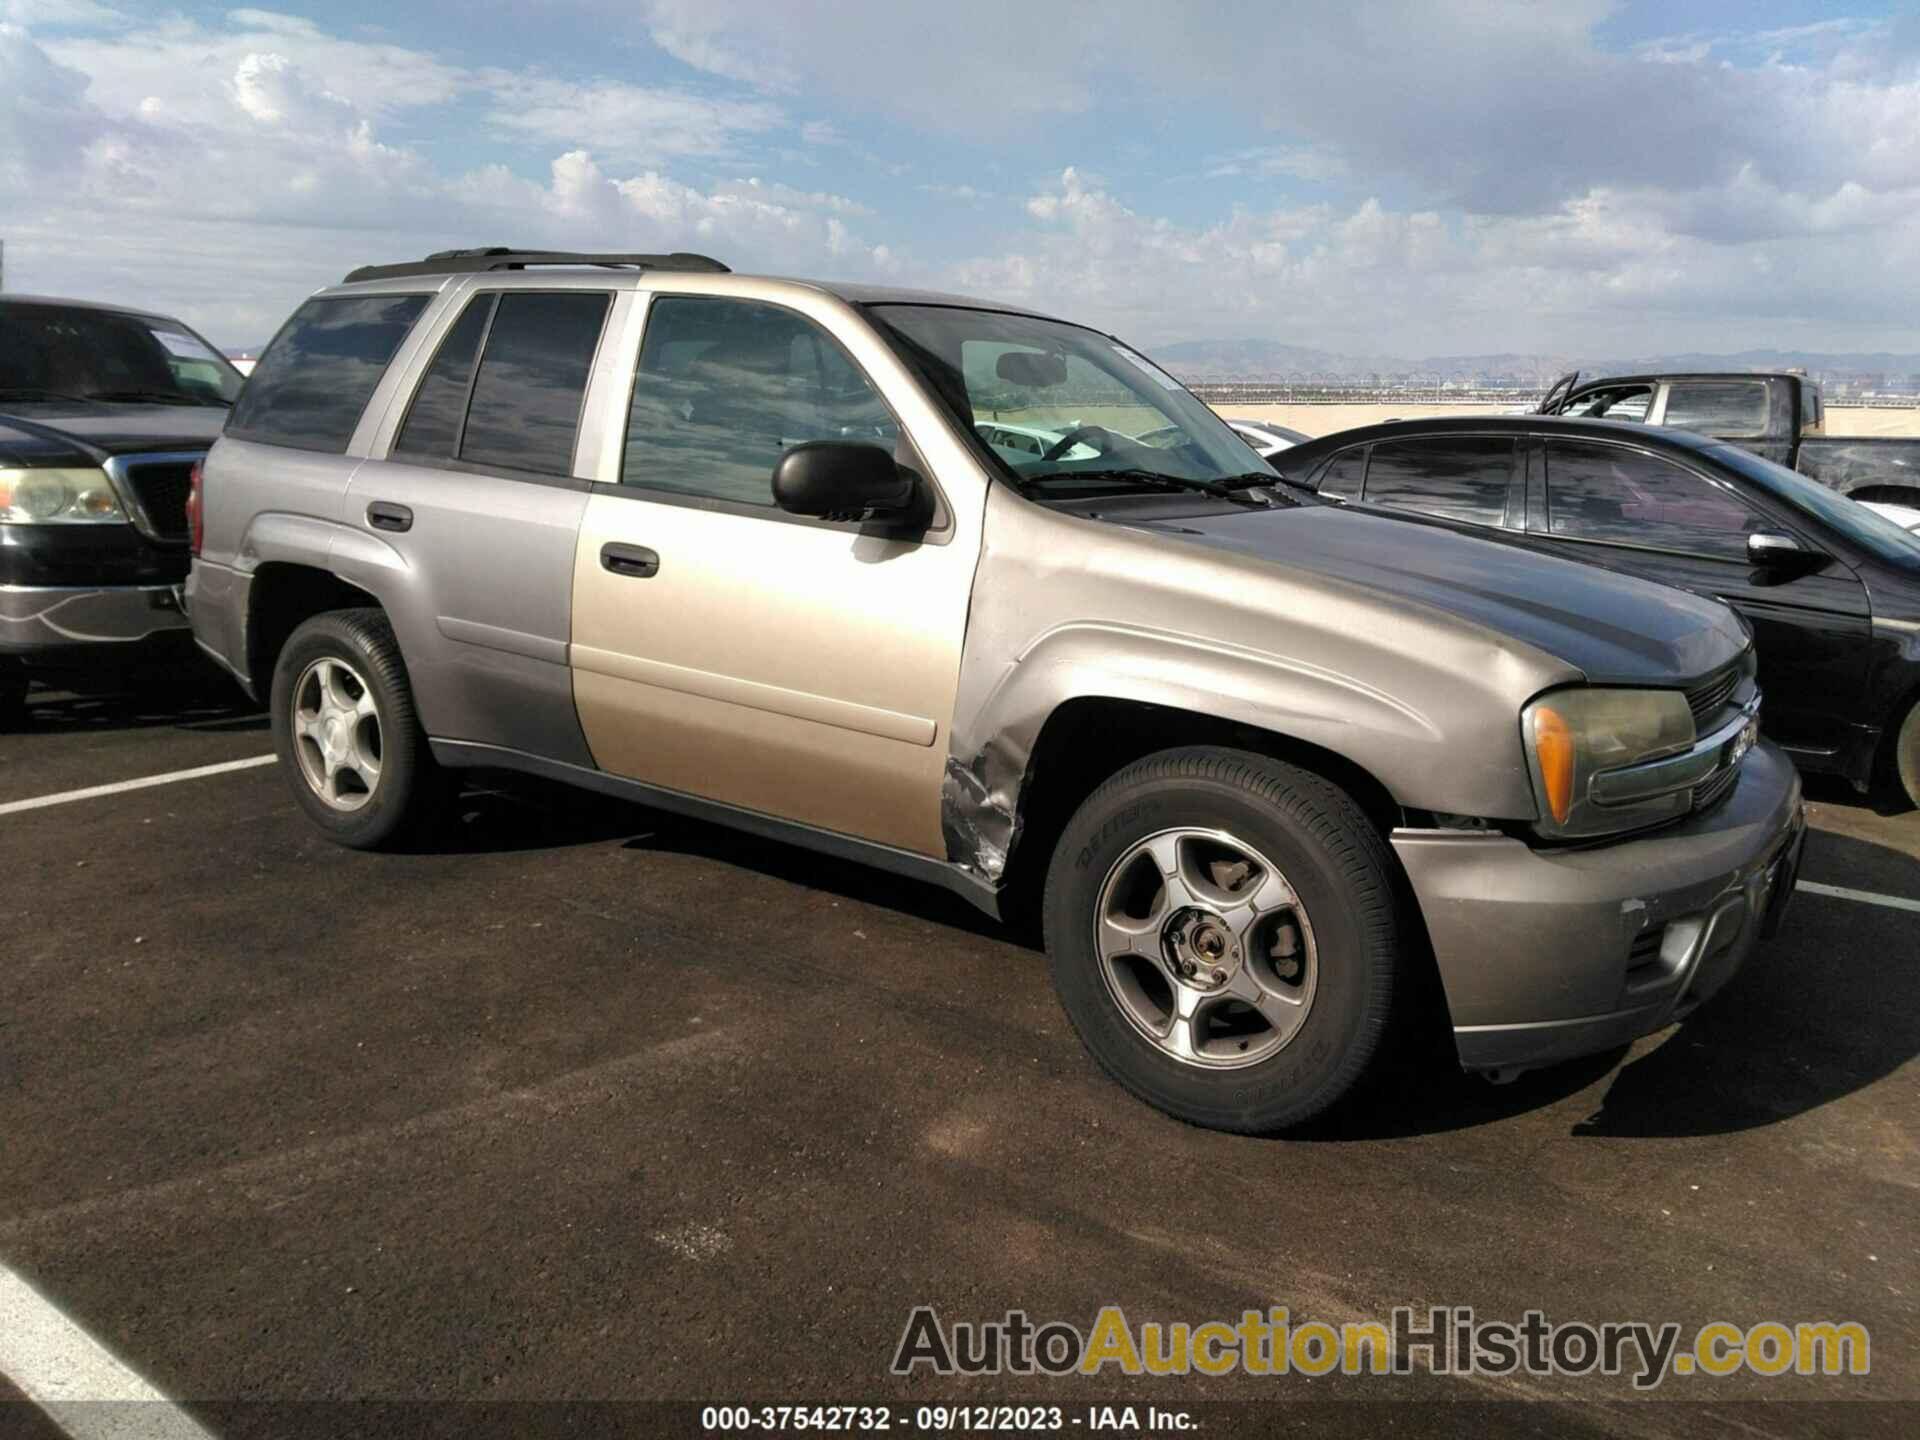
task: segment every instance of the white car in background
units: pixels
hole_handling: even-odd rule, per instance
[[[998,421],[976,421],[975,430],[988,445],[1028,458],[1045,457],[1064,437],[1064,432],[1038,427],[1002,423]],[[1086,444],[1077,442],[1059,458],[1078,460],[1093,458],[1098,452]]]
[[[1225,423],[1244,439],[1261,457],[1265,458],[1313,438],[1302,432],[1261,420],[1226,418]]]
[[[1920,534],[1920,508],[1912,507],[1881,502],[1861,502],[1868,508],[1908,530]]]

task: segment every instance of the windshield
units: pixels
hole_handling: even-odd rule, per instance
[[[0,401],[80,401],[231,405],[244,379],[222,355],[185,327],[168,320],[76,306],[0,302]]]
[[[1735,446],[1714,446],[1711,452],[1720,462],[1742,473],[1775,497],[1817,518],[1879,559],[1905,570],[1920,573],[1920,538],[1884,516],[1795,471]]]
[[[1203,483],[1279,479],[1222,420],[1169,375],[1127,346],[1086,328],[1023,315],[955,307],[884,304],[869,307],[869,313],[893,338],[960,423],[970,426],[1018,484],[1084,494],[1113,488],[1129,474]]]

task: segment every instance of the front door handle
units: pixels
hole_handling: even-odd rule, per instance
[[[660,562],[657,552],[647,547],[611,542],[601,546],[600,557],[603,568],[614,574],[638,578],[650,578],[658,573]]]
[[[405,532],[411,529],[414,514],[408,507],[391,502],[373,501],[367,507],[366,514],[367,522],[372,528],[393,532]]]

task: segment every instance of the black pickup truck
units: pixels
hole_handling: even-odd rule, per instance
[[[172,644],[191,654],[190,635],[177,597],[190,563],[187,503],[191,471],[220,432],[243,378],[214,347],[180,321],[159,315],[74,301],[0,295],[0,728],[19,720],[34,673],[100,667]]]
[[[1806,376],[1789,373],[1709,372],[1613,376],[1580,382],[1577,370],[1558,379],[1538,409],[1539,414],[1636,422],[1692,431],[1728,442],[1794,469],[1854,500],[1920,506],[1920,438],[1826,436],[1822,388]]]

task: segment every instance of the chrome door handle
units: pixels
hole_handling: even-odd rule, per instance
[[[636,578],[650,578],[658,573],[660,562],[657,552],[647,547],[610,542],[602,546],[600,556],[602,566],[611,573]]]

